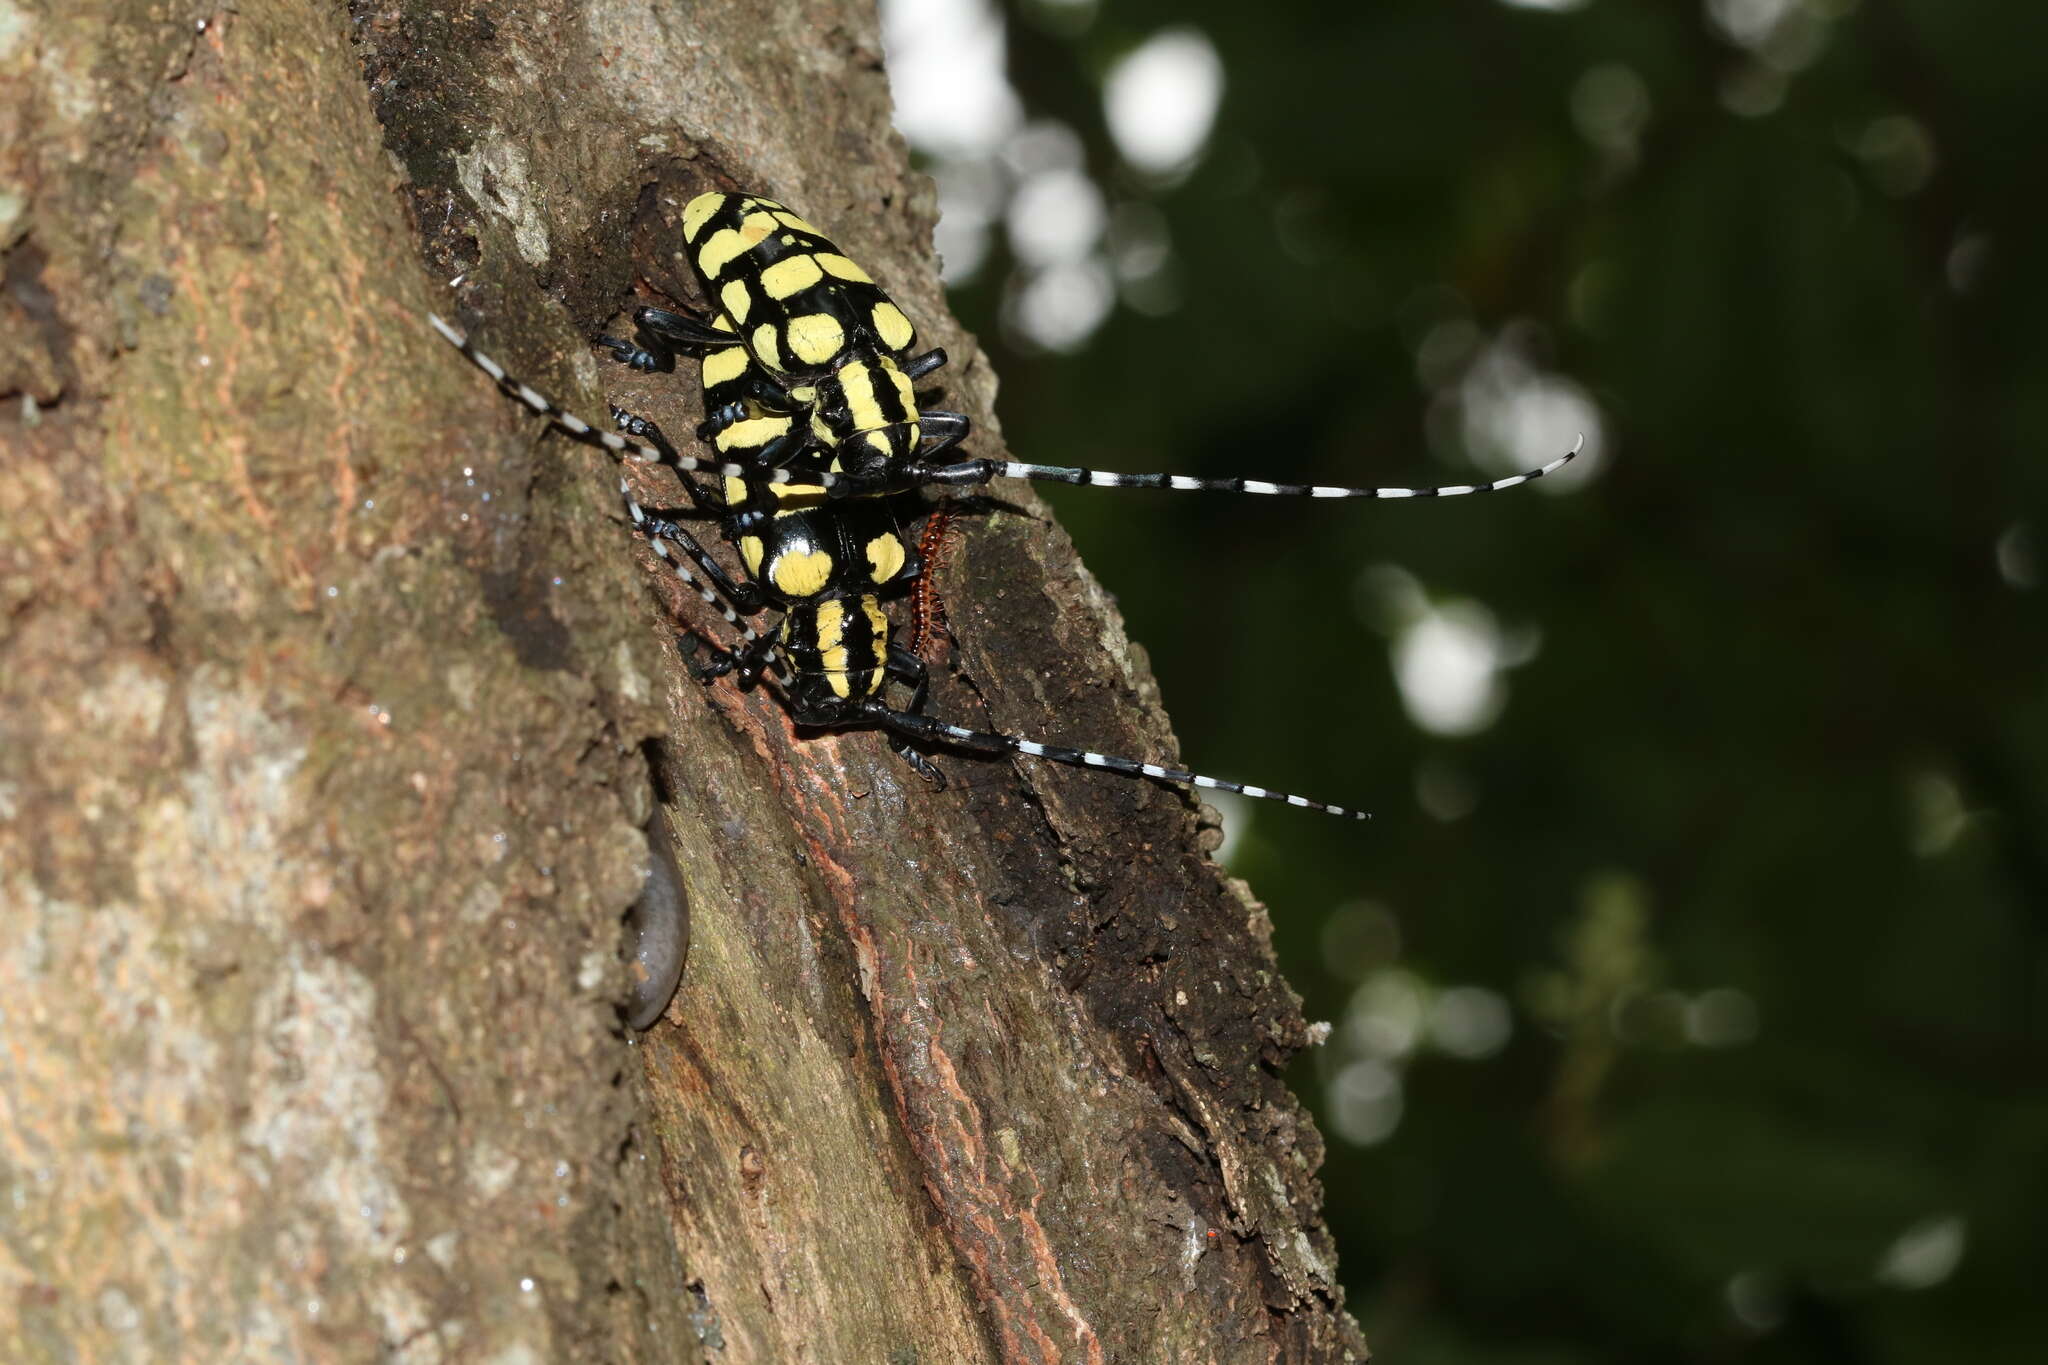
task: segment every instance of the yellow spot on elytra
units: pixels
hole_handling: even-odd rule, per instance
[[[732,347],[713,352],[703,360],[701,373],[702,383],[707,388],[732,381],[744,374],[750,361],[747,351],[741,347]]]
[[[778,225],[772,216],[765,212],[748,213],[741,221],[738,229],[749,247],[757,245],[775,232]]]
[[[821,666],[826,673],[828,684],[838,697],[847,698],[851,693],[851,681],[848,670],[848,651],[841,648],[824,652],[821,658]]]
[[[706,192],[692,199],[685,208],[683,218],[683,231],[686,242],[692,242],[726,201],[728,196],[719,192]]]
[[[743,236],[733,229],[727,228],[713,233],[698,252],[697,259],[698,267],[707,279],[715,280],[727,264],[748,250],[748,244]]]
[[[864,549],[871,568],[871,579],[878,584],[887,583],[895,577],[905,563],[905,550],[899,538],[894,533],[886,533],[869,541]]]
[[[728,315],[737,323],[744,323],[751,308],[751,294],[745,282],[736,279],[723,286],[720,292],[720,298]]]
[[[776,217],[783,225],[796,231],[803,232],[815,237],[823,236],[816,228],[799,216],[786,210],[776,212]]]
[[[808,552],[787,552],[776,558],[770,571],[771,580],[779,590],[790,597],[806,597],[814,594],[824,587],[831,574],[833,563],[829,551],[817,550]]]
[[[867,691],[871,695],[880,693],[885,685],[887,644],[891,629],[889,621],[875,597],[866,595],[860,602],[876,643],[874,652],[877,662],[870,679]]]
[[[874,305],[871,315],[878,335],[893,350],[903,350],[911,344],[915,334],[911,323],[898,307],[889,301],[884,300]]]
[[[840,323],[829,314],[814,313],[792,318],[786,330],[789,349],[796,358],[813,365],[825,365],[838,353],[844,343],[844,333]]]
[[[733,332],[737,330],[731,320],[722,313],[717,313],[711,320],[712,327],[718,330]]]
[[[855,361],[841,367],[837,374],[852,420],[852,429],[856,431],[869,431],[885,424],[886,420],[877,401],[873,381],[871,364],[864,361]]]
[[[764,551],[764,544],[762,538],[755,536],[744,536],[740,539],[739,546],[742,559],[750,576],[759,577]]]
[[[804,503],[815,504],[824,501],[825,494],[822,486],[792,483],[770,485],[773,495],[782,503]],[[805,510],[801,506],[788,510]]]
[[[733,475],[725,475],[723,481],[723,489],[725,501],[728,507],[738,507],[744,505],[748,497],[748,490],[744,479]]]
[[[844,631],[844,603],[836,598],[819,604],[815,618],[817,644],[820,651],[820,666],[827,671],[828,683],[837,695],[844,697],[849,694],[846,673],[847,650],[843,647]]]
[[[842,255],[834,253],[820,253],[814,258],[825,272],[838,278],[857,283],[872,284],[873,280],[864,270],[851,260]]]
[[[754,352],[765,367],[780,372],[785,366],[780,352],[776,329],[772,324],[765,322],[755,329],[752,340]]]
[[[760,275],[761,287],[770,299],[783,300],[816,284],[824,277],[814,257],[806,255],[788,257],[766,268]]]
[[[722,453],[755,451],[788,433],[791,418],[784,416],[764,416],[741,420],[717,434],[715,444]]]
[[[818,604],[816,616],[817,641],[821,649],[838,647],[843,641],[844,629],[844,602],[837,598]]]

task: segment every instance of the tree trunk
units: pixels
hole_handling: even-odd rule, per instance
[[[1263,910],[1204,857],[1213,832],[1182,793],[1105,774],[938,754],[951,789],[929,790],[871,732],[797,736],[769,694],[693,683],[677,659],[669,613],[716,627],[623,529],[612,459],[546,430],[426,329],[429,309],[452,315],[512,369],[589,415],[610,399],[687,433],[698,419],[694,374],[641,376],[596,361],[586,341],[641,298],[690,300],[678,209],[704,187],[756,189],[786,200],[844,245],[954,358],[941,380],[976,423],[975,454],[1000,454],[992,374],[945,310],[929,240],[936,203],[891,130],[876,22],[867,4],[274,3],[0,0],[0,394],[0,1255],[0,1358],[794,1361],[1329,1360],[1361,1357],[1319,1213],[1319,1137],[1276,1073],[1307,1033],[1269,951]],[[949,720],[1157,759],[1173,751],[1142,657],[1029,490],[1009,485],[963,529],[940,582],[958,643],[929,708]],[[620,917],[639,890],[655,800],[668,805],[695,941],[675,1004],[637,1041],[621,1024]]]

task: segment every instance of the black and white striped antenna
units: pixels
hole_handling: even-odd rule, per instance
[[[680,471],[757,478],[776,484],[793,483],[830,488],[840,480],[828,472],[797,471],[785,468],[764,470],[756,466],[721,460],[706,460],[655,447],[597,427],[565,410],[545,395],[510,375],[500,363],[474,347],[463,333],[432,312],[427,318],[435,330],[506,392],[533,411],[547,418],[576,438],[598,445],[617,455],[642,463],[667,465]]]
[[[1506,490],[1553,474],[1571,462],[1583,449],[1583,434],[1567,453],[1540,467],[1486,483],[1414,487],[1356,487],[1291,484],[1242,478],[1206,478],[1164,473],[1130,473],[980,458],[904,471],[904,484],[980,485],[998,477],[1093,487],[1205,491],[1337,500],[1392,500],[1465,496]],[[825,470],[797,470],[686,456],[604,430],[564,410],[550,398],[510,375],[501,364],[475,347],[464,334],[436,314],[427,315],[435,330],[507,393],[575,437],[637,462],[668,465],[681,471],[763,479],[774,484],[795,483],[829,489],[848,480]],[[871,491],[888,491],[886,484]]]
[[[1286,793],[1181,769],[993,732],[977,731],[912,712],[899,711],[871,698],[859,719],[904,736],[984,754],[1010,753],[1202,789],[1220,790],[1360,820],[1371,820],[1370,814]],[[742,633],[741,646],[760,638],[757,631],[743,622],[675,551],[632,499],[622,479],[621,490],[640,530],[674,574]],[[787,705],[787,695],[778,679],[769,676],[764,679],[778,699]],[[772,672],[787,672],[787,664],[778,656],[769,664]]]
[[[1413,487],[1356,487],[1291,484],[1241,478],[1206,478],[1164,473],[1129,473],[988,459],[959,462],[935,471],[934,482],[969,483],[999,477],[1105,488],[1139,488],[1178,491],[1206,491],[1337,500],[1390,500],[1455,497],[1502,491],[1543,478],[1565,467],[1580,453],[1585,441],[1582,434],[1569,451],[1545,465],[1487,483]]]

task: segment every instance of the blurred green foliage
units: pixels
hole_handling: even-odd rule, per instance
[[[1465,447],[1474,368],[1503,353],[1582,392],[1598,410],[1599,466],[1571,487],[1434,503],[1340,504],[1059,489],[1060,515],[1150,651],[1192,765],[1377,811],[1371,827],[1258,808],[1231,858],[1272,907],[1281,955],[1310,1015],[1339,1027],[1295,1076],[1330,1140],[1325,1182],[1352,1304],[1383,1360],[1449,1363],[2034,1361],[2048,1333],[2048,999],[2048,626],[2036,560],[2048,482],[2048,289],[2042,259],[2048,32],[2034,0],[1603,0],[1539,7],[1475,0],[1041,3],[1010,10],[1008,70],[1028,116],[1072,127],[1110,203],[1156,205],[1172,256],[1075,354],[1043,355],[1008,340],[1001,318],[1012,265],[1001,239],[955,303],[995,354],[1006,435],[1020,459],[1344,484],[1453,482],[1505,472]],[[1172,186],[1124,170],[1103,119],[1099,81],[1121,55],[1168,25],[1195,26],[1221,53],[1228,86],[1202,162]],[[1493,722],[1458,738],[1419,728],[1389,666],[1403,609],[1476,602],[1526,645]]]

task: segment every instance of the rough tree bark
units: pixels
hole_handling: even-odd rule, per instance
[[[620,523],[613,462],[524,417],[423,326],[429,308],[453,314],[506,362],[591,414],[609,397],[688,432],[695,384],[598,365],[585,341],[641,297],[690,298],[677,207],[703,187],[753,187],[785,198],[838,238],[952,354],[947,396],[977,419],[976,451],[998,453],[993,376],[945,310],[930,242],[935,200],[891,131],[875,18],[866,0],[798,4],[443,1],[0,0],[0,441],[0,1356],[8,1360],[173,1359],[1069,1361],[1351,1359],[1364,1349],[1341,1305],[1314,1177],[1320,1139],[1276,1074],[1306,1030],[1270,954],[1262,909],[1203,855],[1214,832],[1180,793],[1107,776],[941,755],[952,789],[928,791],[869,733],[797,738],[769,696],[688,681],[662,616],[702,607],[663,593]],[[1012,486],[967,529],[942,585],[959,645],[932,701],[937,715],[1146,756],[1173,752],[1143,659],[1030,491]],[[696,938],[682,992],[637,1044],[618,1023],[620,914],[636,893],[656,782],[673,816]]]

